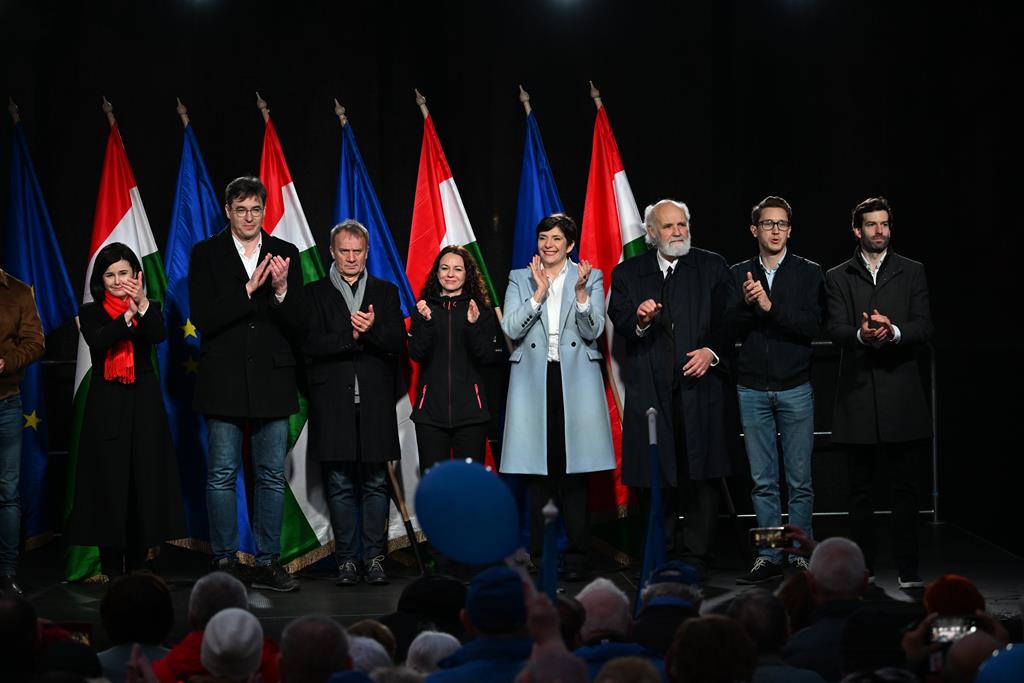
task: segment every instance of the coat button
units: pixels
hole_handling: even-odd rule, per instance
[[[575,341],[573,341],[572,343],[571,341],[571,346],[573,347],[577,347],[575,346],[577,345]]]
[[[531,348],[536,348],[536,344],[535,343],[531,343]]]

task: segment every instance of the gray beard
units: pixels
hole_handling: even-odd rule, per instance
[[[663,256],[673,258],[678,258],[687,255],[691,246],[691,237],[688,236],[683,243],[659,243],[658,249]]]

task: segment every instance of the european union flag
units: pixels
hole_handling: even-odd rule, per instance
[[[551,214],[563,212],[563,208],[541,138],[535,116],[531,111],[526,117],[526,135],[513,236],[511,269],[525,268],[537,252],[536,227],[543,218]],[[574,255],[578,252],[574,248]]]
[[[188,281],[189,257],[194,244],[211,236],[223,229],[226,219],[207,172],[191,123],[185,126],[183,147],[165,257],[167,284],[165,311],[168,340],[159,346],[157,352],[166,409],[178,460],[189,539],[205,542],[210,540],[205,494],[208,437],[205,419],[191,409],[199,358],[199,337],[202,333],[190,320]],[[255,545],[250,526],[246,496],[238,494],[239,549],[247,553],[255,553]],[[245,491],[244,473],[240,467],[236,485],[239,492]]]
[[[31,159],[22,123],[17,123],[13,131],[9,192],[3,250],[4,270],[32,286],[44,334],[52,332],[77,314],[77,305]],[[48,463],[48,427],[40,363],[33,363],[27,368],[20,388],[24,422],[19,493],[22,507],[22,533],[30,547],[34,538],[54,529],[46,483]]]

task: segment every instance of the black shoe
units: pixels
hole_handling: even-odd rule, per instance
[[[372,585],[385,585],[390,582],[381,564],[384,558],[383,554],[372,559],[366,569],[365,576],[366,583]]]
[[[762,583],[780,579],[783,575],[781,567],[763,556],[759,556],[755,561],[754,565],[749,573],[736,579],[736,583],[742,585],[750,585]]]
[[[211,565],[211,571],[220,571],[229,574],[244,584],[249,585],[251,579],[248,575],[247,568],[242,565],[235,556],[230,556],[214,561]]]
[[[901,589],[919,589],[924,587],[924,583],[916,570],[904,570],[899,572],[898,584]]]
[[[298,582],[285,570],[281,566],[278,560],[274,559],[270,565],[260,565],[255,568],[253,582],[253,587],[282,592],[289,592],[298,590],[299,586]]]
[[[336,580],[336,586],[346,586],[355,585],[359,583],[360,578],[358,570],[354,562],[350,560],[340,564]]]
[[[5,575],[0,577],[0,595],[11,596],[24,597],[24,593],[18,584],[14,575]]]

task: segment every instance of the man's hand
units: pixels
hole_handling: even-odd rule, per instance
[[[939,650],[943,647],[944,643],[929,643],[929,633],[931,625],[939,615],[935,613],[931,613],[914,629],[903,634],[901,645],[906,657],[907,661],[916,665],[928,658],[930,654]]]
[[[743,285],[745,303],[750,304],[756,304],[762,311],[767,312],[771,310],[772,306],[771,300],[765,291],[761,282],[753,278],[752,273],[748,271],[746,275],[746,280]]]
[[[475,324],[480,316],[480,311],[474,299],[470,299],[469,304],[467,310],[467,322],[470,324]]]
[[[0,358],[0,374],[1,374],[5,371],[6,363],[5,365],[5,360],[2,358]]]
[[[990,635],[998,641],[1004,646],[1010,642],[1010,637],[1006,628],[996,619],[991,615],[981,610],[976,610],[975,614],[978,629]]]
[[[866,344],[871,344],[879,341],[879,328],[871,327],[871,320],[866,312],[862,312],[862,321],[859,329],[861,341]]]
[[[267,254],[254,270],[252,275],[245,286],[247,296],[251,298],[254,292],[260,288],[265,282],[270,273],[268,266],[272,258],[271,254]]]
[[[282,258],[279,256],[274,256],[269,262],[268,266],[271,278],[273,290],[278,297],[282,297],[286,294],[288,286],[287,277],[290,264],[290,257],[286,258]]]
[[[800,547],[790,547],[782,548],[783,553],[800,556],[807,558],[810,557],[817,543],[808,536],[804,530],[797,526],[790,524],[783,525],[785,539],[798,542]]]
[[[431,320],[431,310],[428,304],[423,300],[418,300],[416,306],[417,310],[420,315],[426,320]]]
[[[686,354],[689,359],[683,367],[683,372],[684,376],[698,378],[702,377],[707,371],[714,359],[714,355],[709,348],[704,347],[696,350],[691,351]]]
[[[351,320],[353,328],[353,338],[358,339],[360,335],[364,334],[371,328],[374,323],[375,319],[374,309],[372,304],[370,304],[367,312],[357,311],[351,315]]]
[[[654,318],[662,309],[662,305],[656,302],[652,299],[648,299],[641,303],[637,310],[638,324],[642,327],[646,327],[651,324]]]
[[[878,326],[876,328],[876,339],[879,343],[893,340],[895,336],[892,323],[888,317],[880,313],[877,309],[873,309],[872,314],[869,319]]]
[[[158,683],[158,680],[153,671],[150,663],[141,650],[141,646],[136,642],[132,647],[130,655],[125,672],[125,679],[127,683]]]
[[[539,304],[542,303],[550,285],[550,281],[545,273],[544,268],[539,255],[535,255],[531,261],[529,266],[533,278],[537,288],[533,296],[534,301]]]

